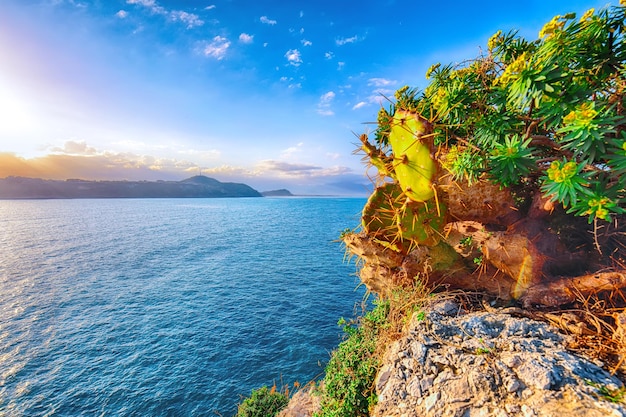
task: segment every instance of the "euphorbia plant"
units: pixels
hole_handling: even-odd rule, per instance
[[[397,251],[383,259],[397,259],[398,265],[378,265],[393,271],[404,268],[403,276],[420,275],[459,287],[478,287],[510,296],[545,304],[557,304],[572,299],[566,293],[572,289],[564,277],[581,278],[600,270],[612,272],[594,287],[586,281],[589,291],[626,284],[626,237],[623,226],[626,210],[626,117],[624,113],[624,95],[626,91],[626,8],[622,4],[596,12],[592,9],[579,18],[572,14],[555,17],[543,27],[537,40],[526,40],[515,32],[497,33],[487,43],[487,52],[460,65],[433,65],[426,74],[431,83],[422,91],[405,87],[396,92],[394,104],[378,113],[378,127],[372,138],[362,134],[362,148],[378,171],[376,191],[364,210],[363,234],[347,236],[346,244],[356,253],[366,258],[371,251]],[[484,279],[490,267],[498,278],[497,286]],[[467,257],[487,262],[476,272],[476,264],[464,262]],[[458,242],[474,241],[472,249]],[[446,265],[447,270],[433,269],[432,265]],[[548,287],[554,292],[549,298],[544,293]]]

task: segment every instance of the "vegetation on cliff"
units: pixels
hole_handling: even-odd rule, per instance
[[[626,287],[626,119],[624,115],[624,95],[626,88],[625,6],[587,12],[579,19],[573,14],[555,17],[543,27],[537,40],[527,40],[512,32],[495,34],[488,42],[487,53],[458,65],[433,65],[426,75],[432,82],[422,91],[405,87],[395,93],[395,102],[378,113],[378,126],[371,138],[364,134],[360,138],[366,162],[377,169],[372,178],[376,187],[363,211],[362,230],[342,238],[350,250],[364,262],[360,278],[374,292],[385,292],[380,276],[390,276],[395,284],[409,284],[415,279],[452,288],[483,291],[501,298],[521,300],[525,305],[557,306],[572,302],[577,295]]]
[[[619,337],[626,284],[626,121],[623,101],[626,84],[625,6],[621,5],[596,12],[592,9],[579,18],[572,14],[556,17],[546,24],[536,40],[527,40],[512,32],[495,34],[489,41],[486,53],[458,65],[433,65],[426,75],[432,82],[422,91],[405,87],[396,92],[394,102],[380,111],[374,134],[359,136],[366,163],[376,169],[371,177],[376,187],[364,208],[361,229],[341,236],[350,255],[357,257],[360,278],[370,291],[397,307],[397,293],[411,294],[415,285],[487,295],[527,307],[570,308],[567,312],[537,313],[539,317],[577,335],[577,347],[601,356],[619,373],[624,341]],[[372,404],[371,391],[364,390],[362,400]],[[325,380],[335,379],[334,370],[328,368]],[[368,362],[374,359],[361,355],[361,360]],[[320,416],[343,414],[320,412]],[[388,322],[402,323],[397,317]]]

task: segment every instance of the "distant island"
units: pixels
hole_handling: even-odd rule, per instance
[[[67,199],[90,198],[213,198],[236,197],[263,197],[260,193],[246,184],[238,183],[224,183],[212,178],[204,176],[196,176],[180,181],[90,181],[77,179],[59,180],[50,180],[20,177],[8,177],[0,180],[0,199]]]
[[[267,197],[287,197],[294,196],[289,190],[285,189],[280,189],[278,190],[266,191],[260,193],[264,196]]]

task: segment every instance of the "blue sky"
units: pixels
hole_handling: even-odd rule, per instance
[[[495,31],[517,29],[522,35],[535,39],[540,28],[555,15],[599,9],[611,3],[604,1],[550,0],[459,2],[371,0],[271,1],[197,0],[2,0],[0,7],[0,176],[17,175],[50,178],[177,180],[201,173],[223,181],[244,182],[261,191],[285,187],[298,194],[364,194],[369,183],[359,156],[353,154],[358,134],[371,131],[382,101],[403,85],[426,87],[424,75],[430,64],[459,62],[477,56]]]

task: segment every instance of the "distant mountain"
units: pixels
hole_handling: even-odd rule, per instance
[[[293,196],[293,195],[289,190],[285,189],[278,189],[280,190],[265,191],[260,193],[264,196],[267,197],[286,197]]]
[[[215,179],[204,176],[195,176],[181,181],[91,181],[72,179],[63,181],[16,177],[8,177],[0,180],[0,199],[53,199],[76,198],[209,198],[232,197],[263,197],[260,193],[246,184],[236,183],[223,183]]]

